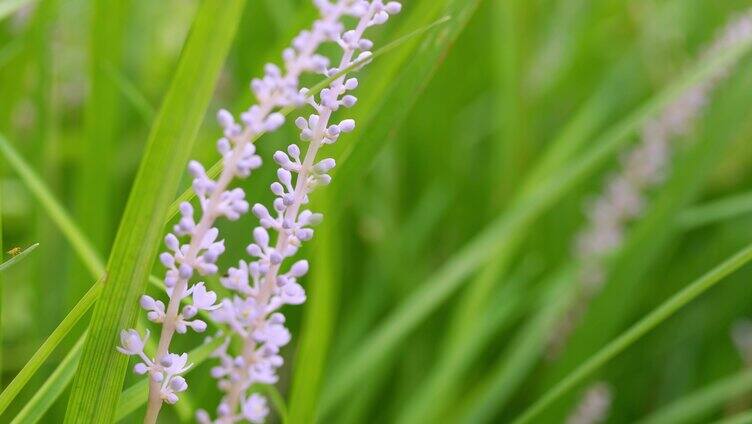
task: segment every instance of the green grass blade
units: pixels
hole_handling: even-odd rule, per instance
[[[88,239],[79,229],[61,204],[55,198],[29,164],[25,161],[4,136],[0,133],[0,152],[41,204],[44,210],[69,241],[76,252],[88,270],[97,277],[104,273],[104,265]]]
[[[136,85],[111,64],[107,63],[101,65],[101,71],[105,73],[112,82],[118,89],[120,93],[124,96],[146,124],[150,125],[156,115],[156,111],[154,107]]]
[[[717,421],[713,422],[713,424],[748,424],[752,423],[752,409],[731,416]]]
[[[503,286],[494,295],[494,299],[489,301],[489,306],[481,321],[477,322],[474,331],[465,333],[458,338],[459,342],[443,353],[430,375],[421,385],[422,389],[418,391],[407,401],[396,422],[404,424],[440,421],[449,412],[444,405],[451,405],[453,397],[459,393],[462,379],[468,367],[478,358],[483,346],[490,342],[504,324],[509,325],[517,320],[528,306],[524,304],[523,288],[530,282],[528,278],[517,279],[521,281],[511,281]]]
[[[88,85],[83,114],[83,136],[81,140],[82,153],[77,158],[73,185],[74,213],[78,222],[86,223],[84,232],[96,250],[102,254],[110,247],[114,220],[114,199],[112,190],[115,180],[114,167],[102,165],[102,158],[114,157],[118,142],[122,111],[119,90],[101,69],[105,63],[117,67],[121,62],[128,5],[129,0],[93,0],[91,4],[91,10],[87,16],[89,23],[87,78]],[[71,304],[87,289],[88,278],[84,278],[85,272],[75,260],[71,260],[71,274],[66,303]]]
[[[675,313],[683,307],[731,274],[752,260],[752,245],[749,245],[718,266],[696,280],[664,302],[650,313],[596,353],[546,393],[515,420],[514,424],[530,423],[549,406],[588,377],[594,372]]]
[[[39,422],[47,411],[64,391],[70,383],[73,378],[75,372],[76,366],[80,359],[81,352],[85,339],[85,335],[80,338],[55,370],[16,416],[10,424],[33,424]]]
[[[166,215],[213,91],[219,72],[235,33],[244,3],[240,0],[227,1],[205,0],[200,5],[170,88],[150,134],[146,152],[133,185],[107,267],[108,275],[105,287],[93,311],[90,332],[84,347],[80,364],[74,381],[66,415],[65,422],[112,422],[125,375],[128,358],[114,350],[120,330],[134,325],[138,306],[137,299],[143,291],[163,232],[162,217]]]
[[[18,394],[44,362],[52,353],[55,348],[85,314],[88,309],[94,302],[103,286],[103,280],[100,280],[92,286],[77,305],[73,308],[32,357],[24,366],[0,395],[0,415],[4,412],[12,401]]]
[[[681,213],[677,219],[677,225],[684,230],[689,230],[721,221],[738,217],[744,215],[752,214],[752,192],[748,192],[731,196],[702,205],[696,206]]]
[[[298,353],[295,358],[293,380],[290,398],[289,419],[291,423],[314,422],[319,393],[335,319],[334,312],[337,308],[336,301],[336,294],[339,290],[338,283],[341,277],[337,272],[341,267],[336,258],[341,256],[337,249],[341,244],[336,237],[336,229],[331,220],[327,220],[317,227],[312,260],[316,265],[313,270],[308,287],[310,299],[307,303],[302,327],[300,332],[301,336]],[[331,192],[320,193],[316,200],[317,206],[314,210],[325,210],[331,201]]]
[[[718,70],[735,61],[749,50],[750,43],[746,43],[699,64],[632,113],[606,131],[603,136],[593,142],[593,147],[580,156],[579,160],[548,176],[538,184],[524,185],[527,189],[522,192],[506,213],[498,218],[442,266],[408,298],[399,305],[350,358],[342,362],[333,372],[322,399],[322,410],[327,411],[353,389],[361,376],[398,346],[400,341],[405,337],[453,294],[460,286],[463,280],[491,258],[501,260],[503,251],[507,256],[514,251],[513,247],[519,242],[526,228],[544,211],[616,153],[648,119],[669,104],[689,87],[715,74]],[[480,295],[488,290],[491,286],[475,287],[475,298],[486,298]],[[337,184],[339,178],[334,180],[332,187]]]
[[[125,390],[121,394],[114,416],[114,421],[121,420],[141,406],[145,404],[148,399],[148,379],[142,379]],[[189,354],[189,359],[188,363],[194,364],[188,372],[189,373],[210,357],[210,356],[222,343],[223,339],[218,337],[213,340],[194,349]]]
[[[106,64],[116,68],[121,60],[124,30],[124,20],[127,15],[127,0],[94,0],[91,5],[90,25],[87,69],[89,86],[84,111],[84,136],[82,142],[82,147],[84,154],[80,155],[74,192],[76,196],[76,215],[79,221],[86,223],[86,232],[95,247],[101,252],[109,247],[110,240],[112,215],[111,188],[113,178],[111,167],[102,166],[102,159],[112,157],[118,134],[121,111],[118,89],[101,69]],[[74,288],[74,292],[78,292],[79,287]]]
[[[511,340],[509,352],[505,353],[488,372],[478,385],[479,389],[468,401],[464,408],[459,421],[468,423],[477,422],[487,422],[491,420],[496,412],[501,411],[515,392],[516,388],[521,384],[540,358],[556,321],[561,317],[566,307],[570,305],[578,287],[572,283],[572,269],[564,269],[555,275],[551,291],[548,298],[538,306],[538,311],[519,331],[515,339]]]
[[[278,390],[274,385],[259,385],[259,391],[263,392],[271,402],[272,407],[274,408],[277,413],[281,422],[288,422],[288,409],[285,402],[284,398]]]
[[[676,424],[695,421],[700,417],[706,416],[721,407],[729,401],[745,394],[752,390],[752,370],[746,369],[736,374],[706,386],[661,408],[638,422],[642,424]]]
[[[9,268],[23,259],[35,249],[39,246],[39,243],[35,243],[14,256],[8,260],[4,262],[0,263],[0,272],[1,272]],[[0,235],[0,252],[2,248],[2,239]],[[2,226],[0,224],[0,231],[2,230]]]

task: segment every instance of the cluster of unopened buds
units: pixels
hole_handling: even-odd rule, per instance
[[[222,307],[212,313],[213,320],[226,326],[243,339],[241,352],[231,353],[227,341],[214,354],[220,363],[212,369],[212,375],[219,380],[219,388],[226,393],[217,409],[217,418],[213,421],[207,411],[199,411],[197,417],[200,423],[232,423],[240,421],[262,422],[268,412],[266,401],[261,395],[248,393],[253,384],[273,384],[278,381],[277,370],[283,363],[279,350],[291,341],[290,332],[284,327],[285,317],[278,311],[285,305],[297,305],[306,301],[305,291],[298,281],[308,272],[308,261],[300,260],[285,268],[284,261],[295,255],[302,243],[311,239],[314,234],[313,226],[322,221],[322,215],[303,208],[309,201],[309,194],[317,188],[331,183],[330,171],[336,166],[332,158],[316,159],[317,152],[322,146],[335,143],[341,135],[355,130],[355,120],[347,119],[331,124],[332,114],[340,109],[354,106],[358,98],[348,93],[358,88],[358,79],[346,77],[342,71],[364,64],[371,55],[372,42],[361,37],[368,27],[386,22],[390,14],[399,13],[400,3],[375,1],[344,1],[333,3],[317,0],[322,18],[314,24],[312,31],[301,34],[294,44],[293,53],[285,56],[288,73],[292,58],[309,43],[336,42],[344,51],[338,67],[330,67],[324,59],[313,60],[316,72],[328,77],[340,75],[316,97],[304,88],[298,91],[315,113],[295,120],[302,141],[309,143],[304,155],[297,144],[290,144],[285,151],[278,151],[272,156],[278,165],[277,180],[269,186],[275,197],[271,209],[256,203],[251,210],[261,224],[252,231],[253,242],[245,249],[254,260],[250,262],[241,261],[220,280],[224,287],[233,291],[235,295],[222,301]],[[276,68],[261,81],[251,85],[264,88],[262,95],[269,95],[271,81],[290,82]],[[354,29],[346,30],[338,18],[346,15],[355,16],[359,20]],[[326,20],[336,15],[338,20]]]
[[[313,0],[321,15],[308,30],[302,31],[282,54],[284,68],[268,63],[263,77],[252,81],[251,89],[259,102],[235,118],[229,111],[221,110],[216,117],[224,133],[216,145],[222,159],[222,172],[215,180],[199,162],[191,161],[188,168],[201,212],[197,215],[192,204],[186,201],[180,205],[180,219],[164,240],[168,250],[160,255],[160,260],[167,269],[164,282],[169,304],[145,295],[140,299],[149,321],[163,325],[156,354],[152,358],[143,352],[148,333],[143,337],[135,330],[122,330],[120,352],[141,358],[134,369],[137,374],[148,374],[151,380],[146,422],[155,422],[162,402],[175,403],[188,386],[182,375],[190,368],[187,355],[168,352],[173,333],[185,333],[189,328],[197,332],[206,331],[207,322],[196,317],[200,313],[230,330],[214,355],[220,362],[211,370],[225,396],[217,408],[217,419],[213,421],[206,411],[197,411],[197,420],[202,423],[264,422],[269,410],[266,399],[250,389],[255,384],[273,384],[277,382],[277,369],[284,363],[279,350],[291,341],[280,307],[305,303],[306,294],[298,280],[308,272],[309,263],[302,259],[285,267],[284,260],[295,255],[301,244],[314,236],[313,226],[322,221],[322,215],[303,208],[312,191],[331,182],[330,172],[336,164],[332,158],[315,159],[321,146],[335,143],[341,135],[355,130],[355,120],[347,119],[331,124],[333,112],[356,105],[357,98],[349,93],[358,87],[358,79],[345,76],[347,72],[364,66],[372,56],[373,43],[362,36],[367,28],[384,23],[402,9],[399,2],[376,0]],[[294,123],[300,130],[300,140],[309,143],[304,155],[296,143],[274,154],[273,159],[280,167],[270,191],[276,196],[270,209],[258,203],[250,208],[242,188],[228,189],[234,179],[247,177],[263,163],[253,143],[262,134],[277,130],[286,121],[280,110],[286,107],[299,107],[308,104],[314,111],[308,118],[298,117]],[[217,295],[202,282],[190,283],[197,277],[218,274],[217,260],[226,249],[214,224],[218,218],[236,220],[250,211],[259,219],[260,225],[252,231],[253,242],[245,249],[254,260],[230,268],[219,282],[235,294],[217,303]],[[317,96],[306,88],[299,88],[299,77],[308,71],[333,79]],[[333,43],[343,50],[338,66],[331,66],[329,58],[316,52],[323,43]],[[242,352],[230,352],[230,337],[242,339]],[[343,22],[344,17],[354,17],[358,24],[348,30]],[[189,297],[191,302],[181,308],[181,302]]]

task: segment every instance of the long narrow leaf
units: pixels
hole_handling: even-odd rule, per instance
[[[317,231],[314,249],[314,261],[316,265],[313,270],[310,299],[301,331],[300,349],[295,359],[294,376],[290,401],[290,422],[296,423],[314,422],[317,403],[333,329],[336,295],[339,289],[337,283],[340,278],[337,271],[341,266],[336,262],[339,255],[337,251],[336,231],[331,220],[325,220]],[[318,211],[331,201],[330,192],[324,192],[317,199]]]
[[[735,218],[744,215],[748,215],[752,214],[752,193],[742,193],[691,208],[681,213],[677,219],[677,224],[681,229],[688,230],[720,221]]]
[[[31,167],[16,151],[5,137],[0,133],[0,151],[10,165],[16,172],[25,184],[42,205],[43,209],[69,241],[80,258],[89,271],[98,277],[104,273],[104,266],[98,254],[93,248],[91,242],[81,232],[65,209],[54,197],[51,192]]]
[[[562,396],[575,387],[594,372],[686,305],[722,280],[727,276],[744,266],[752,259],[752,245],[749,245],[718,266],[690,284],[670,298],[599,351],[586,362],[576,369],[550,390],[515,420],[513,424],[521,424],[531,422],[550,405]]]
[[[4,262],[0,263],[0,272],[1,272],[9,268],[23,259],[35,249],[40,245],[35,243],[22,251],[11,258]],[[0,237],[0,252],[2,249],[2,240]],[[3,228],[0,224],[0,230]]]
[[[170,88],[150,134],[146,152],[132,189],[109,260],[107,281],[93,312],[89,336],[85,344],[66,413],[66,422],[112,422],[125,375],[128,358],[112,348],[117,345],[119,331],[135,324],[138,296],[143,292],[163,230],[162,218],[167,212],[208,104],[221,67],[233,38],[245,2],[241,0],[224,1],[205,0],[200,5]]]
[[[103,285],[103,280],[100,280],[92,286],[82,299],[69,313],[24,366],[0,395],[0,415],[4,412],[10,403],[44,362],[52,353],[56,347],[75,325],[86,313],[90,305],[94,303]]]
[[[727,402],[752,390],[752,370],[746,369],[736,374],[702,388],[667,405],[640,421],[639,424],[677,424],[690,422],[704,416],[723,406]]]
[[[85,338],[80,338],[55,370],[16,416],[13,420],[11,424],[32,424],[39,421],[67,387],[73,378],[75,371],[75,365],[80,359],[81,352]]]

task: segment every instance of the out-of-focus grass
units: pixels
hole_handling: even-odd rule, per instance
[[[607,288],[596,298],[558,360],[545,359],[545,341],[576,281],[570,278],[573,236],[583,222],[582,207],[616,168],[621,149],[676,91],[702,48],[734,14],[752,5],[748,0],[522,1],[491,0],[475,2],[405,1],[403,13],[373,35],[377,47],[450,13],[453,20],[381,57],[359,75],[358,130],[329,151],[339,162],[329,192],[314,195],[312,207],[325,209],[327,222],[307,251],[313,269],[305,281],[310,303],[286,310],[293,335],[278,390],[290,406],[290,422],[308,422],[315,415],[328,422],[418,422],[422,419],[456,422],[504,422],[519,415],[608,342],[752,239],[749,193],[752,189],[749,54],[708,102],[707,111],[681,144],[664,184],[649,195],[648,209],[628,230],[626,245],[611,258]],[[11,382],[93,279],[76,266],[101,276],[100,257],[107,255],[154,118],[153,105],[162,105],[199,1],[129,2],[94,0],[76,2],[0,0],[0,131],[30,165],[36,180],[0,157],[0,239],[4,248],[41,242],[42,248],[2,272],[1,381]],[[675,417],[676,422],[710,422],[745,410],[746,373],[729,337],[731,323],[752,313],[747,266],[684,308],[593,374],[614,388],[610,422],[634,422],[645,417]],[[220,106],[239,112],[252,101],[246,85],[268,59],[279,63],[280,50],[316,15],[307,0],[247,2],[231,51],[207,112],[191,121],[200,129],[193,155],[209,165],[218,159],[212,148],[219,132],[210,118]],[[61,422],[65,413],[72,363],[78,362],[72,336],[59,350],[42,350],[50,366],[33,363],[37,377],[27,380],[2,417],[8,419],[20,411],[17,421]],[[273,169],[271,153],[298,137],[289,126],[258,143],[266,165],[242,186],[254,201],[268,202]],[[179,414],[165,407],[163,422],[179,422],[190,406],[214,410],[219,398],[204,363],[189,374],[190,401]],[[220,225],[231,237],[222,267],[241,259],[254,219]],[[581,394],[579,384],[545,411],[542,421],[561,422],[574,408]],[[138,401],[121,410],[126,422],[140,420]],[[485,232],[499,216],[506,225],[499,233]],[[135,380],[129,376],[123,387],[133,400]],[[188,337],[183,347],[190,350],[202,340]],[[451,282],[440,292],[430,281]]]

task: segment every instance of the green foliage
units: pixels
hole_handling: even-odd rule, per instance
[[[175,192],[200,124],[200,118],[204,115],[225,55],[233,38],[243,1],[223,2],[208,0],[202,3],[195,20],[169,91],[152,128],[146,150],[137,175],[112,249],[102,293],[93,311],[89,335],[83,349],[79,368],[74,379],[65,422],[111,422],[126,370],[127,358],[113,349],[123,328],[129,328],[134,324],[138,306],[137,299],[143,291],[162,233],[162,220]]]

